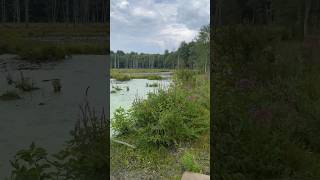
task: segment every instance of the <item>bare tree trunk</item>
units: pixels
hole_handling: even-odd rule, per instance
[[[105,1],[107,0],[102,0],[102,23],[105,23],[106,21],[106,14],[107,16],[106,11],[106,2]]]
[[[6,0],[2,0],[1,3],[1,13],[2,11],[1,15],[2,13],[1,18],[1,22],[4,23],[6,22]]]
[[[52,0],[52,22],[55,23],[56,23],[57,17],[57,0]]]
[[[77,22],[77,7],[76,9],[77,4],[77,0],[73,0],[73,18],[74,26]]]
[[[220,25],[218,26],[222,25],[222,0],[218,0],[214,1],[214,4],[213,4],[215,12],[214,13],[214,24],[216,25]]]
[[[65,9],[66,7],[65,15],[66,13],[65,22],[68,24],[70,20],[69,21],[70,16],[69,9],[70,8],[69,5],[70,1],[68,0],[66,0],[66,4]]]
[[[305,0],[305,9],[304,24],[304,37],[305,37],[307,36],[309,32],[308,31],[308,22],[310,13],[311,5],[312,0]]]
[[[25,23],[26,27],[29,27],[29,0],[25,0]]]
[[[20,23],[20,0],[15,0],[14,6],[15,10],[14,14],[15,18],[15,22],[18,23]]]

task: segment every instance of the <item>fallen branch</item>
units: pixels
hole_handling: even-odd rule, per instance
[[[136,147],[135,146],[122,141],[117,140],[113,139],[111,139],[112,141],[117,143],[122,144],[135,149]]]

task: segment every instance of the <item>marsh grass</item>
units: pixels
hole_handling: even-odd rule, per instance
[[[92,37],[96,36],[100,39],[107,39],[107,35],[108,27],[100,25],[91,25],[88,27],[81,26],[79,25],[75,28],[61,24],[38,24],[31,24],[29,28],[25,28],[23,24],[22,25],[16,24],[18,25],[11,24],[1,27],[0,32],[0,54],[8,53],[19,55],[21,59],[27,60],[32,62],[55,61],[64,59],[72,54],[107,54],[108,45],[106,40],[101,43],[86,41],[84,37]],[[75,40],[67,40],[66,37],[74,37]],[[85,40],[76,40],[82,38]]]
[[[158,87],[159,85],[159,83],[155,83],[157,82],[153,83],[146,83],[146,87]]]
[[[192,153],[192,152],[187,151],[185,152],[184,152],[182,156],[180,162],[181,160],[181,163],[183,170],[192,172],[201,173],[201,169],[200,165],[196,162],[195,157]]]
[[[17,92],[15,91],[7,91],[1,95],[0,96],[0,100],[7,101],[21,99],[21,98]]]
[[[112,70],[111,73],[111,78],[116,80],[119,81],[128,81],[132,79],[141,79],[156,80],[160,80],[164,79],[162,77],[158,75],[146,74],[139,74],[131,73],[127,73],[120,71]],[[134,72],[133,70],[132,72]]]
[[[112,88],[116,91],[121,91],[123,89],[121,87],[117,86],[112,86]]]
[[[121,178],[122,174],[127,175],[136,172],[148,172],[137,177],[143,178],[148,177],[152,179],[163,178],[168,179],[177,178],[181,178],[182,170],[189,168],[194,171],[210,174],[209,161],[209,116],[210,112],[209,95],[209,80],[204,78],[205,75],[195,74],[197,86],[189,86],[195,82],[179,81],[167,89],[162,89],[149,94],[147,99],[138,99],[134,101],[132,108],[128,111],[120,110],[116,111],[111,124],[113,125],[116,138],[137,146],[135,149],[111,143],[111,173],[117,177]],[[190,158],[182,161],[185,152],[192,152],[192,161],[190,164]]]

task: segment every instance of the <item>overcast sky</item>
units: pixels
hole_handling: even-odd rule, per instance
[[[190,42],[196,36],[198,31],[202,25],[209,24],[210,14],[210,0],[111,0],[111,12],[110,16],[111,20],[110,24],[111,46],[111,50],[122,50],[126,52],[132,52],[130,51],[149,53],[163,53],[165,49],[171,50],[176,50],[182,41]]]

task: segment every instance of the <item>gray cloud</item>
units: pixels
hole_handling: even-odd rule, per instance
[[[181,41],[191,41],[196,36],[197,32],[202,25],[209,23],[209,0],[198,0],[196,4],[190,0],[142,0],[111,0],[111,49],[116,50],[120,49],[127,52],[131,51],[155,53],[161,53],[166,49],[173,50],[177,48]]]

